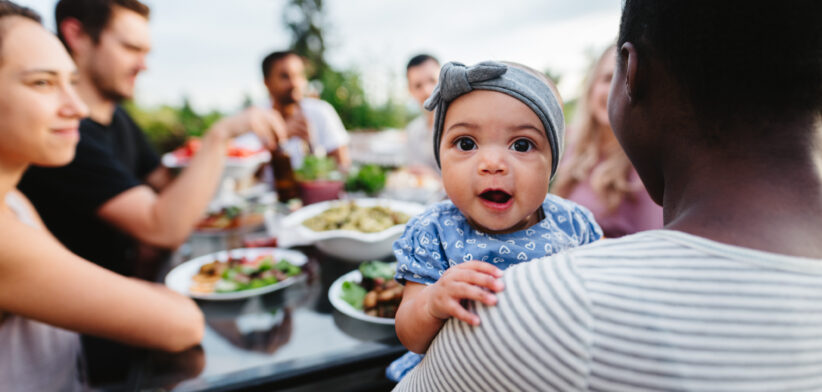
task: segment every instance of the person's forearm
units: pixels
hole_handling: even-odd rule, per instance
[[[206,209],[208,204],[213,197],[223,170],[228,141],[223,132],[218,129],[214,129],[204,136],[202,144],[199,150],[192,158],[187,168],[159,194],[153,209],[156,225],[165,238],[161,239],[167,245],[177,246],[186,240]]]
[[[445,320],[433,317],[427,308],[427,286],[423,287],[415,291],[409,299],[404,297],[396,315],[396,329],[397,335],[402,344],[411,351],[418,353],[424,353],[445,322]]]

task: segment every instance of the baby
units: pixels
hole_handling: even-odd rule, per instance
[[[424,351],[448,318],[453,317],[476,326],[481,320],[462,305],[464,300],[475,300],[491,306],[497,302],[494,293],[503,290],[501,270],[509,266],[598,240],[602,234],[589,211],[574,203],[548,194],[549,181],[556,171],[563,145],[564,123],[561,102],[551,82],[538,72],[518,64],[483,62],[471,67],[458,63],[447,63],[442,68],[438,85],[426,103],[426,110],[436,110],[434,124],[434,155],[441,168],[444,187],[450,200],[433,206],[409,222],[403,235],[393,244],[398,263],[396,279],[406,286],[396,317],[396,332],[402,343],[412,351],[394,362],[387,370],[388,377],[397,381],[419,362]]]

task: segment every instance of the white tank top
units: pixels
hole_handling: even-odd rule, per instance
[[[82,379],[81,348],[79,336],[75,333],[12,314],[0,312],[0,391],[84,391]],[[16,194],[9,192],[5,198],[6,203],[20,221],[33,227],[38,227],[34,218],[29,212],[24,203]]]

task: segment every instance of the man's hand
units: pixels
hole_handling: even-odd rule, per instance
[[[218,123],[213,126],[211,132],[219,132],[227,140],[245,133],[252,130],[267,148],[271,149],[275,148],[278,142],[286,140],[287,136],[285,122],[279,113],[272,109],[263,109],[255,107],[250,107],[235,115],[221,119]]]
[[[308,122],[301,110],[297,110],[285,119],[285,123],[288,138],[297,137],[303,140],[310,145],[312,141],[310,132]]]
[[[427,310],[432,317],[440,319],[446,319],[450,317],[454,317],[472,325],[479,325],[480,319],[462,306],[461,300],[466,299],[478,301],[489,306],[496,305],[497,299],[493,293],[502,291],[504,287],[503,283],[497,279],[502,276],[502,271],[491,264],[479,261],[471,261],[451,267],[445,271],[437,282],[427,287]]]

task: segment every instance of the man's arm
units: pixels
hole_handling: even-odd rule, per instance
[[[204,212],[218,185],[226,158],[226,151],[230,139],[250,130],[254,131],[267,146],[272,146],[275,141],[284,136],[284,127],[282,119],[274,111],[251,108],[238,115],[221,120],[212,127],[204,138],[200,149],[194,156],[185,170],[158,193],[146,185],[136,186],[110,199],[98,209],[98,214],[101,218],[140,240],[152,245],[170,248],[175,248],[185,241]]]

